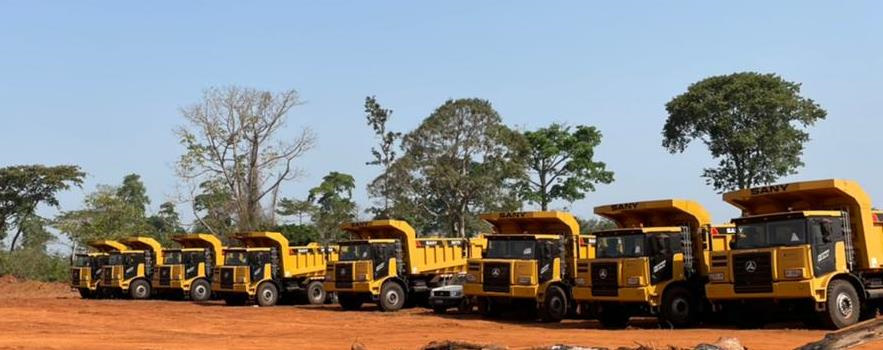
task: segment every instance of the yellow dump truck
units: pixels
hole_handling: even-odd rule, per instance
[[[439,286],[440,281],[447,280],[450,275],[465,271],[467,257],[471,249],[468,240],[453,238],[416,238],[416,232],[407,222],[396,220],[374,220],[343,225],[342,229],[350,233],[356,239],[339,242],[340,258],[338,262],[329,266],[326,274],[325,289],[336,293],[341,307],[347,310],[357,310],[366,302],[376,302],[383,311],[395,311],[409,305],[418,303],[427,299],[430,289]],[[477,244],[475,250],[481,251]]]
[[[616,222],[616,229],[594,232],[597,238],[596,259],[579,260],[577,284],[573,291],[574,297],[581,304],[593,306],[602,325],[609,328],[621,328],[627,326],[630,316],[655,315],[663,322],[678,327],[690,326],[699,319],[709,268],[709,254],[715,249],[726,250],[726,234],[732,231],[732,227],[727,225],[712,227],[709,213],[697,202],[680,199],[666,199],[599,206],[594,209],[594,213]]]
[[[517,212],[484,214],[480,217],[494,226],[494,232],[485,236],[487,243],[483,256],[471,258],[468,262],[467,279],[464,289],[466,296],[475,298],[481,313],[487,316],[495,316],[517,303],[536,310],[543,321],[560,321],[575,309],[571,292],[576,275],[576,263],[579,258],[591,258],[594,254],[589,237],[580,237],[579,223],[570,213],[549,211],[544,212]]]
[[[723,199],[742,210],[742,216],[734,220],[737,232],[729,252],[714,253],[709,282],[706,287],[706,294],[714,307],[732,311],[744,325],[757,325],[766,320],[765,310],[784,309],[802,313],[805,319],[813,319],[830,328],[842,328],[874,315],[883,295],[883,236],[883,214],[872,209],[871,199],[857,182],[839,179],[822,180],[779,184],[724,193]]]
[[[161,244],[153,238],[140,236],[126,238],[120,241],[130,249],[110,252],[107,265],[102,269],[102,279],[100,288],[107,294],[119,296],[127,295],[133,299],[148,299],[152,294],[151,279],[155,266],[163,264],[162,248]]]
[[[80,254],[76,254],[72,262],[71,273],[71,287],[78,290],[82,298],[96,298],[104,296],[99,289],[102,277],[102,268],[107,264],[110,252],[127,250],[126,246],[119,242],[111,240],[98,240],[87,243],[95,252]]]
[[[206,301],[212,297],[211,285],[214,269],[223,265],[224,261],[223,244],[219,238],[210,234],[193,233],[173,236],[172,239],[179,244],[182,248],[163,248],[163,263],[156,266],[153,275],[152,286],[155,291],[162,294],[176,294],[195,301]]]
[[[211,289],[229,305],[242,305],[253,300],[258,306],[271,306],[277,304],[281,297],[302,295],[312,304],[323,304],[326,300],[326,292],[322,285],[327,263],[336,260],[336,249],[332,247],[323,247],[316,243],[311,243],[305,246],[289,246],[288,238],[277,232],[253,232],[234,237],[243,243],[244,247],[229,247],[224,250],[224,265],[215,269]]]

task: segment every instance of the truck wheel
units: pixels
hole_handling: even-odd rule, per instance
[[[387,282],[382,286],[378,304],[383,311],[395,311],[399,310],[404,306],[406,297],[403,288],[398,283],[392,282]]]
[[[696,321],[697,308],[696,301],[691,292],[686,288],[675,286],[665,292],[662,299],[659,318],[661,323],[669,323],[676,328],[683,328],[691,325]]]
[[[323,283],[319,281],[314,281],[309,283],[306,289],[307,297],[309,303],[315,305],[320,305],[325,303],[327,295],[324,289]]]
[[[94,298],[94,293],[87,288],[78,288],[78,291],[82,299],[90,299]]]
[[[224,300],[226,305],[231,306],[240,306],[245,305],[248,299],[245,295],[236,294],[234,295],[227,295],[223,297]]]
[[[135,281],[130,285],[129,292],[131,298],[138,300],[148,299],[151,294],[151,287],[149,283],[142,279],[140,279]]]
[[[539,314],[540,319],[544,322],[559,322],[566,317],[568,308],[567,298],[563,289],[557,286],[551,286],[547,291],[544,302],[540,305]]]
[[[627,327],[630,316],[626,308],[616,304],[606,304],[601,307],[598,317],[598,319],[604,328],[615,329],[622,329]]]
[[[355,311],[360,309],[363,303],[363,299],[361,295],[345,293],[340,293],[337,297],[342,309],[349,311]]]
[[[189,294],[192,301],[197,302],[201,302],[209,300],[211,296],[211,287],[206,280],[201,279],[194,282],[191,286]]]
[[[844,280],[835,280],[830,282],[827,294],[826,311],[822,312],[821,318],[824,324],[828,327],[834,329],[839,329],[857,323],[859,318],[861,305],[860,300],[854,287],[848,282]]]
[[[255,298],[258,305],[263,307],[272,306],[276,305],[279,299],[279,295],[277,287],[273,283],[265,282],[258,286],[257,291]]]

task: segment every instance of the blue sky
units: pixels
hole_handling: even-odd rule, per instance
[[[665,103],[695,81],[708,76],[743,71],[773,72],[803,84],[802,93],[828,109],[828,119],[813,127],[800,173],[785,180],[843,177],[860,181],[878,205],[883,199],[882,164],[879,160],[883,71],[883,5],[878,2],[740,2],[736,5],[713,2],[620,2],[615,6],[586,2],[416,2],[208,2],[100,2],[0,1],[0,150],[0,166],[29,163],[81,165],[89,174],[85,187],[62,194],[62,209],[78,209],[84,195],[100,184],[118,184],[126,173],[140,173],[149,190],[153,209],[176,192],[172,165],[182,151],[171,129],[183,123],[177,108],[197,101],[206,86],[235,84],[273,90],[296,88],[307,103],[293,110],[285,135],[295,135],[298,127],[311,127],[318,135],[318,146],[299,162],[307,176],[283,186],[285,196],[303,197],[329,170],[354,174],[358,182],[357,200],[363,208],[370,203],[363,187],[379,170],[365,165],[373,140],[361,108],[365,95],[376,95],[384,106],[395,110],[391,127],[409,131],[447,98],[478,97],[489,99],[510,126],[532,129],[554,122],[596,125],[605,135],[596,155],[616,173],[616,183],[601,186],[585,200],[573,203],[572,211],[586,217],[595,205],[633,200],[678,197],[700,200],[720,222],[737,215],[699,176],[703,167],[714,164],[703,145],[693,143],[686,154],[670,155],[660,145]]]

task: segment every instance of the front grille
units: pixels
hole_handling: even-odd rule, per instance
[[[618,267],[616,262],[600,262],[591,264],[591,291],[593,296],[618,296]]]
[[[227,289],[232,289],[233,287],[235,271],[235,268],[222,268],[220,274],[220,283],[222,288]]]
[[[353,264],[349,263],[345,263],[341,264],[336,264],[335,266],[334,279],[336,288],[352,288],[354,276],[353,275]]]
[[[168,286],[170,285],[171,273],[171,267],[169,266],[161,266],[163,267],[159,267],[159,281],[160,285],[164,286]]]
[[[772,280],[772,272],[771,255],[768,251],[763,253],[755,253],[733,254],[733,267],[734,289],[735,293],[768,293],[773,291]]]
[[[501,292],[508,293],[510,290],[511,263],[501,263],[489,262],[484,264],[483,275],[483,290],[487,292]]]
[[[436,296],[443,297],[449,297],[451,293],[448,291],[436,291],[432,293]]]

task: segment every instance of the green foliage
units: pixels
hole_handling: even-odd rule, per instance
[[[54,236],[45,227],[49,225],[49,221],[37,215],[30,215],[22,224],[22,248],[27,249],[31,249],[45,251],[46,245],[54,239]]]
[[[5,238],[8,229],[14,229],[15,233],[9,248],[11,252],[15,249],[17,241],[24,229],[25,224],[30,220],[39,205],[43,204],[55,207],[59,205],[56,195],[59,191],[67,190],[72,186],[81,186],[85,173],[77,166],[71,165],[53,166],[49,167],[41,165],[23,165],[0,168],[0,237]]]
[[[826,117],[826,111],[811,99],[800,96],[800,84],[787,81],[774,74],[762,74],[751,72],[745,72],[707,78],[691,85],[686,92],[674,98],[665,105],[669,115],[663,130],[663,146],[672,153],[683,152],[691,141],[699,139],[707,146],[713,157],[719,160],[717,167],[704,169],[703,177],[718,191],[723,191],[746,188],[756,185],[771,183],[783,176],[796,173],[796,169],[803,165],[801,158],[804,143],[809,140],[809,135],[803,129]]]
[[[602,135],[595,127],[579,125],[572,133],[570,127],[554,123],[548,127],[523,133],[529,145],[527,164],[530,176],[519,182],[520,195],[529,202],[540,204],[541,210],[547,210],[550,202],[556,199],[562,199],[569,202],[585,198],[585,193],[595,191],[594,183],[607,184],[613,182],[613,172],[606,170],[606,165],[602,162],[594,161],[594,149],[600,144]]]
[[[154,238],[155,237],[165,246],[172,244],[171,235],[182,233],[186,230],[181,226],[179,215],[176,210],[173,202],[165,202],[160,205],[160,210],[155,214],[147,218],[147,222],[151,226]]]
[[[286,224],[275,226],[272,231],[280,232],[289,240],[289,244],[296,245],[305,245],[312,242],[319,242],[321,237],[318,229],[314,225],[302,224]]]
[[[117,197],[124,201],[129,205],[139,210],[143,216],[151,200],[147,197],[145,186],[141,180],[140,175],[136,174],[130,174],[124,177],[122,185],[118,188],[116,193]]]
[[[476,231],[483,228],[475,215],[480,212],[515,209],[520,206],[513,184],[525,176],[524,156],[526,149],[526,142],[522,136],[503,125],[500,117],[487,100],[473,99],[448,100],[439,107],[414,130],[404,136],[402,146],[404,153],[389,169],[388,176],[395,195],[395,210],[402,216],[414,218],[420,231],[437,230],[447,231],[462,237],[469,231]]]
[[[53,226],[75,243],[81,246],[92,240],[103,239],[117,239],[137,234],[145,234],[151,231],[151,227],[147,222],[142,210],[117,195],[119,188],[102,185],[94,192],[89,194],[85,199],[83,209],[63,212],[55,218]]]
[[[311,201],[294,199],[283,198],[279,203],[276,213],[281,216],[297,216],[298,220],[298,224],[303,224],[304,220],[304,216],[311,217],[315,214],[317,208]]]
[[[351,175],[337,172],[330,172],[319,185],[309,191],[308,200],[316,205],[317,209],[312,219],[323,241],[333,240],[345,236],[344,232],[338,226],[355,220],[357,212],[356,204],[352,201],[352,191],[355,187],[355,180]]]
[[[197,216],[197,220],[192,231],[197,232],[209,232],[217,235],[228,236],[236,231],[234,216],[237,210],[237,205],[234,200],[231,193],[221,179],[215,179],[202,182],[199,186],[200,193],[194,197],[193,206],[194,211]]]
[[[376,198],[380,198],[382,202],[382,207],[372,207],[367,210],[373,213],[376,219],[394,217],[396,213],[390,211],[393,194],[390,192],[394,189],[390,186],[389,175],[389,170],[396,158],[396,153],[394,146],[397,140],[401,138],[401,132],[388,131],[386,125],[393,111],[388,109],[383,109],[374,96],[366,97],[365,106],[366,117],[368,125],[372,127],[378,140],[378,148],[372,147],[371,151],[373,156],[373,160],[366,163],[368,165],[380,165],[383,169],[382,174],[370,183],[368,187],[368,191],[371,196]]]
[[[608,219],[601,217],[596,217],[585,219],[577,217],[577,221],[579,222],[580,226],[580,234],[589,234],[598,231],[607,230],[616,228],[616,224],[612,221]]]
[[[69,259],[65,257],[48,254],[41,248],[25,247],[12,252],[0,252],[0,276],[7,275],[11,275],[18,278],[36,280],[48,282],[64,282],[69,280]]]

